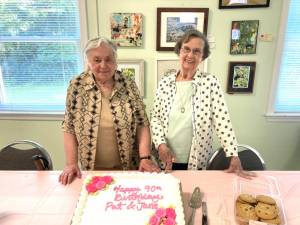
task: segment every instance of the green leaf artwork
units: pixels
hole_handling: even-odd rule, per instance
[[[121,71],[123,75],[132,79],[135,80],[135,69],[133,68],[122,68]]]
[[[256,52],[257,39],[259,22],[258,20],[248,20],[246,21],[234,21],[232,22],[231,35],[231,39],[230,54],[255,54]]]

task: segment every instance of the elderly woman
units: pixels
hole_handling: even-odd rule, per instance
[[[210,53],[208,41],[202,33],[196,30],[190,30],[182,36],[175,46],[175,53],[179,56],[180,70],[173,74],[163,77],[159,84],[155,99],[154,107],[151,119],[151,125],[154,144],[159,153],[159,157],[167,170],[176,169],[187,169],[192,170],[205,169],[208,161],[213,152],[212,147],[212,137],[214,128],[219,138],[227,157],[231,157],[230,165],[227,172],[235,172],[240,175],[247,177],[252,174],[243,171],[237,152],[237,141],[230,120],[228,112],[220,85],[217,78],[209,74],[203,73],[197,69],[199,64],[208,57]]]
[[[58,180],[63,184],[68,184],[72,182],[75,177],[81,178],[81,173],[78,164],[79,161],[83,170],[126,170],[139,168],[142,171],[159,171],[159,169],[150,159],[150,135],[149,122],[145,111],[145,107],[140,96],[137,86],[133,80],[122,75],[117,69],[117,50],[113,43],[105,38],[100,37],[90,40],[86,45],[84,53],[87,69],[88,70],[71,80],[67,93],[65,117],[63,123],[65,152],[66,156],[66,165]]]

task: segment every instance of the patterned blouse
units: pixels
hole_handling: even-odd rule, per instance
[[[192,82],[193,89],[192,102],[192,111],[193,133],[192,145],[189,156],[188,165],[188,170],[206,169],[207,162],[213,153],[212,144],[213,128],[215,130],[227,157],[232,156],[237,156],[237,143],[233,129],[230,120],[228,111],[222,91],[218,80],[215,76],[197,71]],[[176,73],[163,77],[159,84],[156,94],[153,110],[151,116],[151,123],[152,137],[156,150],[161,143],[167,143],[166,138],[168,131],[168,119],[176,94]]]
[[[70,84],[67,91],[66,108],[64,120],[62,126],[64,131],[75,135],[78,143],[78,156],[83,170],[93,170],[95,161],[96,150],[98,129],[100,120],[101,104],[101,93],[97,86],[91,73],[83,73],[71,80]],[[138,160],[137,131],[137,126],[149,126],[149,122],[145,111],[145,107],[139,93],[137,86],[133,80],[124,76],[118,71],[114,74],[115,87],[110,98],[110,106],[117,138],[118,148],[123,169],[126,170],[138,168]]]

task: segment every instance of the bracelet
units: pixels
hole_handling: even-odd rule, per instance
[[[151,158],[151,156],[149,154],[148,156],[140,157],[140,160],[146,159],[150,160]]]

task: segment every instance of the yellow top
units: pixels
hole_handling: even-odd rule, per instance
[[[122,169],[121,165],[120,156],[118,149],[116,134],[114,126],[113,119],[109,104],[109,99],[111,95],[111,91],[110,93],[101,93],[101,104],[102,104],[100,116],[100,122],[98,131],[98,135],[96,155],[95,166],[95,170],[116,169]]]

